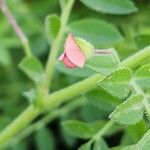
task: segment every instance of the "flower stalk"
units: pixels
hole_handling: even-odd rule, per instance
[[[61,19],[61,26],[59,30],[58,34],[53,43],[49,54],[48,60],[46,65],[45,74],[45,78],[44,82],[43,87],[47,92],[48,94],[48,90],[50,86],[54,69],[56,63],[57,55],[60,47],[60,43],[61,44],[65,29],[66,25],[68,21],[72,6],[73,6],[74,0],[69,0],[65,7],[64,8],[62,12]]]
[[[75,84],[61,90],[55,92],[49,95],[46,100],[45,103],[43,110],[46,109],[50,110],[54,109],[62,104],[66,102],[72,98],[81,94],[89,91],[97,87],[97,83],[98,79],[99,81],[104,79],[104,76],[100,75],[101,74],[97,74],[90,77],[88,78]],[[0,144],[4,144],[14,136],[21,130],[27,126],[29,124],[41,113],[43,113],[39,110],[35,110],[32,106],[29,106],[25,111],[7,127],[0,133]],[[124,60],[121,64],[121,66],[127,67],[134,68],[140,65],[142,61],[149,60],[150,54],[150,46],[148,46],[148,47],[140,51],[128,58]],[[141,56],[142,54],[142,58],[141,60]]]

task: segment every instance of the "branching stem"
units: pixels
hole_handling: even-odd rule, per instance
[[[95,88],[96,88],[98,79],[99,81],[104,79],[104,76],[102,76],[98,74],[97,74],[90,77],[79,82],[64,89],[57,91],[53,93],[48,96],[43,109],[47,109],[51,110],[54,109],[63,103],[66,102],[72,98],[81,94],[89,91]],[[25,128],[28,124],[32,122],[34,118],[35,118],[41,113],[32,108],[34,107],[29,106],[22,114],[9,125],[6,129],[1,132],[0,137],[0,144],[4,144],[20,131],[21,129]],[[142,61],[149,60],[150,54],[150,46],[148,46],[148,47],[128,58],[121,63],[121,67],[123,64],[123,66],[132,68],[136,67],[140,65]],[[141,60],[141,56],[142,54],[142,58]]]
[[[105,76],[103,76],[99,74],[96,74],[75,84],[68,87],[55,92],[51,94],[46,95],[46,99],[44,102],[43,110],[30,106],[17,118],[11,123],[1,132],[0,137],[0,145],[7,143],[8,141],[20,131],[28,125],[40,114],[45,110],[53,110],[55,109],[62,104],[83,93],[85,93],[97,87],[97,81],[100,81],[99,82],[103,80]],[[69,16],[74,0],[69,0],[65,7],[64,7],[61,18],[61,27],[57,36],[53,44],[49,55],[48,60],[46,67],[44,84],[43,85],[42,90],[46,90],[48,91],[51,81],[56,61],[57,55],[57,53],[63,37],[65,29]],[[28,41],[26,37],[16,22],[14,18],[6,5],[3,0],[0,0],[0,8],[14,29],[16,33],[25,47],[25,51],[27,56],[32,56],[32,54],[30,50]],[[125,60],[120,64],[120,67],[128,67],[133,68],[138,67],[141,63],[142,62],[146,60],[149,60],[150,54],[150,46],[149,46],[144,49],[131,56]],[[111,123],[110,123],[99,133],[101,137],[105,131],[107,129],[110,127]]]
[[[47,90],[49,89],[51,83],[52,77],[54,70],[54,69],[56,62],[57,54],[59,50],[60,46],[60,44],[61,44],[65,29],[67,23],[69,18],[70,12],[74,2],[74,0],[69,0],[65,7],[64,7],[61,17],[61,26],[57,36],[54,41],[51,48],[48,59],[46,66],[45,74],[44,89]]]

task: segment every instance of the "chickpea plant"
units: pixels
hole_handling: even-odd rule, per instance
[[[28,91],[23,93],[25,97],[30,101],[29,106],[12,122],[0,133],[0,147],[7,148],[18,143],[33,132],[43,129],[44,139],[51,141],[51,137],[47,136],[48,129],[44,126],[55,119],[63,117],[72,111],[80,108],[87,104],[92,108],[94,106],[107,112],[107,119],[91,121],[84,121],[87,119],[77,118],[64,119],[61,123],[62,130],[67,133],[70,138],[77,138],[82,139],[86,142],[78,146],[77,150],[130,150],[134,149],[143,150],[150,150],[150,131],[147,127],[144,131],[144,126],[149,125],[150,117],[150,65],[149,61],[150,57],[150,45],[144,45],[141,49],[137,48],[139,43],[135,46],[132,35],[135,26],[133,23],[131,34],[126,23],[122,23],[118,24],[123,33],[119,32],[118,28],[103,19],[93,18],[79,19],[68,23],[69,17],[75,0],[61,0],[59,1],[62,12],[60,16],[53,14],[47,16],[45,21],[46,35],[51,47],[45,67],[39,58],[32,53],[28,40],[13,16],[4,0],[0,0],[0,8],[3,13],[15,31],[24,46],[25,56],[20,63],[19,67],[34,83],[34,87]],[[138,8],[135,6],[134,1],[128,0],[80,0],[80,2],[90,10],[96,11],[103,14],[116,15],[130,15],[138,13]],[[60,73],[77,78],[84,78],[83,80],[57,91],[51,92],[53,85],[52,80],[55,69]],[[126,144],[121,144],[110,148],[104,138],[120,131],[124,131],[126,137],[128,132],[133,136],[135,141],[130,143],[125,136]],[[125,51],[128,49],[136,49],[135,53],[125,58],[121,56],[120,51]],[[34,122],[33,121],[42,114],[42,118]],[[47,149],[53,150],[53,144]],[[64,44],[63,53],[61,50]],[[141,132],[138,134],[135,132]]]

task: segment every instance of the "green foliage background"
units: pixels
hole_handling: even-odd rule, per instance
[[[114,7],[112,1],[112,5],[106,4],[110,1],[99,0],[97,4],[104,6],[99,10],[95,10],[95,6],[92,6],[91,1],[86,2],[86,0],[76,0],[71,13],[68,25],[66,28],[66,33],[71,32],[92,42],[96,48],[107,48],[114,47],[117,51],[120,58],[122,60],[150,44],[150,0],[132,0],[134,8],[127,6],[128,10],[124,9],[124,0],[117,0],[122,6],[121,10]],[[71,150],[76,149],[85,142],[72,137],[64,129],[64,124],[70,124],[67,122],[62,124],[61,122],[68,119],[85,121],[89,123],[99,121],[98,127],[103,126],[106,122],[110,113],[115,109],[115,107],[126,99],[123,97],[114,97],[105,91],[96,89],[88,93],[80,95],[81,96],[76,99],[83,104],[72,111],[61,116],[56,119],[43,128],[38,129],[35,133],[27,137],[17,144],[12,145],[7,149],[20,150],[34,149],[43,150],[49,150],[60,149],[60,145],[63,149],[67,149]],[[33,88],[33,83],[19,69],[18,65],[24,56],[23,48],[11,27],[1,12],[0,15],[0,131],[25,109],[30,102],[24,95],[25,92]],[[45,26],[45,19],[47,15],[54,14],[60,15],[61,11],[58,0],[7,0],[7,4],[24,32],[27,36],[34,54],[34,55],[38,57],[45,66],[52,39],[50,41]],[[145,119],[133,126],[126,127],[118,125],[114,125],[111,132],[109,130],[106,136],[108,140],[108,145],[113,146],[135,144],[141,138],[148,128],[147,120]],[[54,76],[52,83],[52,91],[60,89],[77,82],[88,76],[90,76],[95,73],[88,69],[84,72],[79,69],[72,71],[65,69],[62,64],[58,64]],[[84,133],[84,123],[82,136],[89,140],[97,131],[92,131],[87,127],[85,136]],[[98,146],[94,145],[95,149],[93,150],[105,150],[109,149],[103,139],[99,139],[99,140],[104,149],[97,148]],[[87,145],[81,150],[89,150]],[[60,52],[63,50],[63,44],[62,42]],[[141,65],[147,63],[141,61]],[[112,144],[116,141],[118,141],[116,145]],[[42,114],[37,120],[44,116]],[[105,59],[109,61],[110,57]],[[71,130],[74,131],[74,126]],[[118,5],[114,3],[116,7]],[[103,62],[104,65],[107,64]],[[64,0],[60,1],[65,2]]]

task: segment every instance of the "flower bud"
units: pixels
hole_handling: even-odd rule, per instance
[[[90,58],[92,56],[94,48],[94,46],[85,40],[81,38],[74,37],[72,34],[68,34],[68,36],[65,43],[64,49],[64,53],[60,56],[58,60],[63,61],[63,63],[64,63],[66,67],[70,68],[74,68],[78,67],[83,68],[84,65],[86,60]]]
[[[81,51],[85,54],[86,57],[86,61],[88,59],[93,55],[94,47],[93,45],[82,38],[76,37],[75,36],[75,40],[78,45],[79,46]]]

